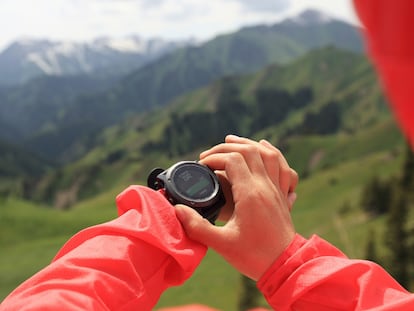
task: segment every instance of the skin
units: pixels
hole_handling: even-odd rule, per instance
[[[225,143],[219,144],[200,154],[200,162],[212,168],[220,178],[227,202],[219,218],[227,222],[222,226],[214,226],[192,209],[183,205],[176,205],[177,216],[189,237],[212,248],[226,259],[232,266],[245,275],[257,281],[291,242],[296,234],[291,218],[290,213],[296,197],[295,189],[298,182],[298,174],[290,168],[286,160],[278,149],[265,140],[258,142],[245,138],[230,135],[225,138]]]

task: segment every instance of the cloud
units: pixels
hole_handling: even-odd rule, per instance
[[[261,22],[272,18],[276,10],[282,10],[289,0],[210,0],[206,1],[194,0],[36,0],[36,5],[30,0],[0,0],[0,50],[6,43],[21,37],[44,38],[55,40],[67,40],[82,41],[101,36],[121,36],[131,34],[136,34],[146,37],[161,37],[175,39],[192,37],[200,39],[207,39],[219,33],[233,31],[246,24]]]
[[[150,7],[156,7],[168,1],[169,0],[134,0],[137,2],[141,4],[143,8]]]
[[[246,10],[250,10],[262,12],[264,11],[268,13],[275,13],[283,11],[289,8],[291,4],[291,0],[234,0],[236,1],[243,5],[243,6]]]
[[[171,39],[179,39],[192,37],[200,39],[208,39],[218,34],[234,31],[244,26],[265,23],[273,23],[290,14],[292,10],[296,14],[305,7],[326,8],[331,12],[345,13],[350,11],[343,5],[351,0],[203,0],[52,0],[36,0],[35,6],[32,0],[0,0],[0,50],[7,43],[20,37],[48,38],[54,40],[88,40],[101,36],[114,36],[118,37],[133,34],[137,34],[144,37],[161,37]]]

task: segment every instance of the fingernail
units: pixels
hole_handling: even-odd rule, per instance
[[[288,203],[291,207],[294,204],[297,198],[297,193],[295,192],[290,192],[288,195]]]
[[[181,205],[176,205],[175,208],[175,212],[177,217],[180,221],[181,222],[185,222],[186,218],[187,218],[187,214],[185,210],[185,207],[179,206]]]
[[[269,146],[272,146],[273,148],[273,146],[270,142],[265,139],[260,140],[260,143],[265,144]]]
[[[233,140],[231,139],[236,140],[242,138],[238,136],[233,134],[230,134],[226,136],[226,141],[228,139]]]
[[[207,152],[208,151],[204,151],[200,153],[199,158],[202,159],[206,156]]]

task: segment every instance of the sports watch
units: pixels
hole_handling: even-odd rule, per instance
[[[183,204],[193,208],[200,214],[214,224],[219,214],[220,210],[225,203],[224,195],[217,175],[207,166],[194,161],[182,161],[177,163],[165,170],[161,168],[156,168],[152,170],[148,177],[147,181],[148,187],[162,192],[171,204]]]

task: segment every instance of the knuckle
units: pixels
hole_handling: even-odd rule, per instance
[[[296,184],[297,184],[299,180],[299,176],[297,172],[295,170],[291,169],[290,168],[291,172],[291,177],[295,185]]]
[[[228,157],[228,161],[234,163],[238,163],[243,161],[243,157],[242,154],[241,154],[237,152],[232,152],[230,153],[229,153]]]
[[[258,146],[247,144],[249,145],[243,145],[241,149],[241,151],[245,157],[256,157],[260,156],[260,150]]]
[[[271,151],[269,150],[264,153],[264,156],[267,160],[275,162],[279,162],[281,154],[279,153],[281,152],[277,152]]]

